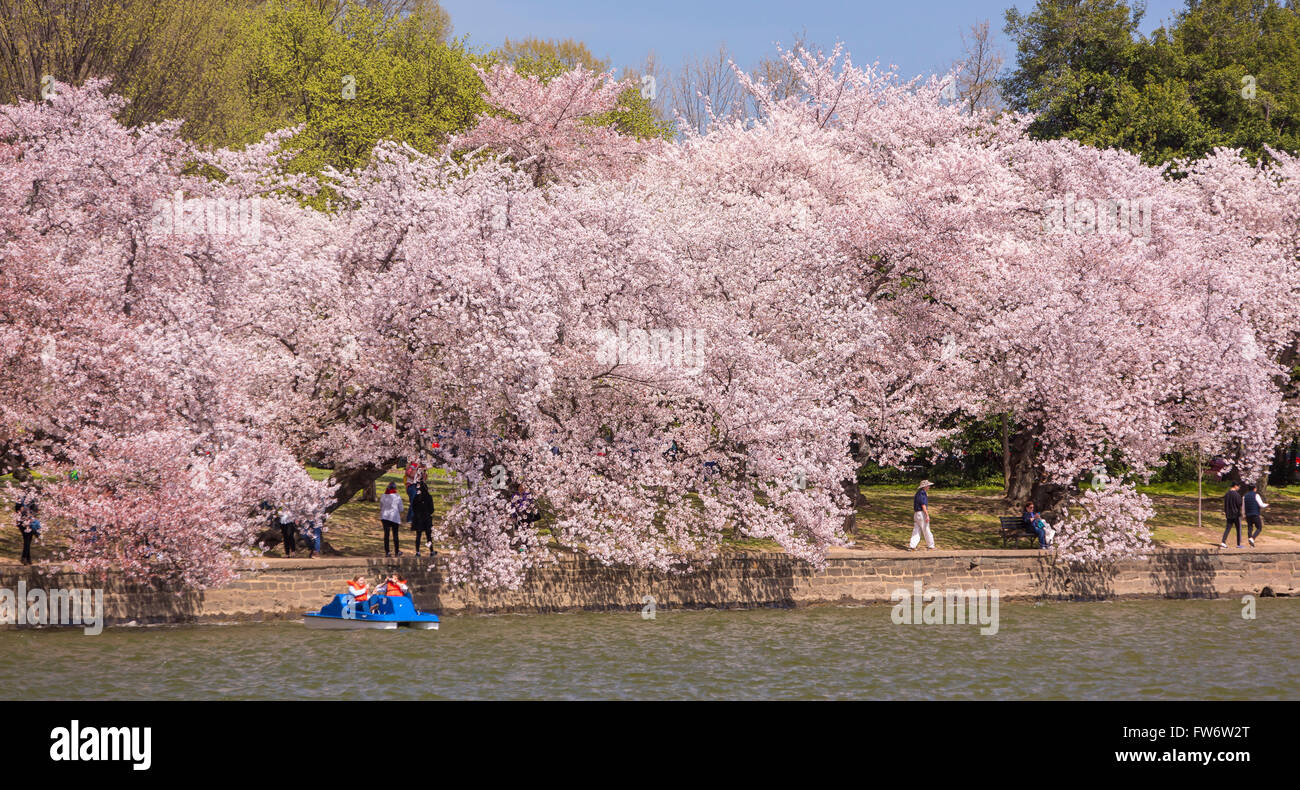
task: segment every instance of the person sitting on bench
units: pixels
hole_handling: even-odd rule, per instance
[[[1026,531],[1037,535],[1039,541],[1040,549],[1046,549],[1047,545],[1046,536],[1044,531],[1045,523],[1041,517],[1035,510],[1033,502],[1030,501],[1025,504],[1025,511],[1022,515],[1022,520]]]

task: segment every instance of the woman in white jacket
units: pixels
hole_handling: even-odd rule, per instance
[[[392,547],[398,557],[402,555],[398,543],[398,531],[402,518],[403,505],[395,483],[390,483],[380,501],[380,516],[384,531],[385,557],[393,556],[389,548],[389,535],[392,534]]]

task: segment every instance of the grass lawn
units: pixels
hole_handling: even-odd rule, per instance
[[[996,486],[930,489],[931,523],[937,546],[944,549],[1001,549],[997,516],[1014,514],[1001,503],[1001,488]],[[1156,516],[1151,523],[1157,545],[1209,548],[1218,544],[1222,531],[1221,501],[1227,484],[1206,482],[1202,528],[1196,528],[1196,482],[1160,484],[1139,488],[1154,501]],[[855,541],[858,548],[885,550],[906,548],[912,529],[911,502],[914,488],[907,485],[873,485],[861,487],[866,503],[857,509]],[[360,494],[336,510],[327,522],[326,540],[346,556],[383,556],[383,539],[378,502],[362,502]],[[1259,543],[1261,547],[1300,548],[1300,487],[1271,488],[1265,498],[1270,505],[1265,514],[1265,530]],[[13,505],[0,496],[0,561],[16,561],[21,553],[21,538],[14,524]],[[454,494],[444,470],[430,470],[429,481],[435,504],[435,523],[442,519]],[[726,541],[731,548],[753,550],[778,550],[772,541],[738,538]],[[33,547],[36,559],[47,558],[65,546],[53,535]],[[405,503],[402,469],[394,468],[378,482],[380,495],[389,482],[396,483]],[[413,553],[413,532],[403,523],[401,535],[403,553]],[[329,477],[329,470],[309,468],[309,474],[318,479]],[[282,556],[278,547],[266,556]],[[1029,541],[1020,541],[1019,548],[1030,548]]]
[[[362,495],[358,494],[351,501],[335,510],[327,522],[328,529],[324,537],[336,549],[348,556],[383,556],[383,531],[379,518],[379,502],[361,502]],[[445,514],[454,491],[443,469],[429,469],[428,481],[435,508],[434,521],[436,526]],[[404,517],[408,506],[404,482],[403,468],[393,468],[377,482],[377,494],[381,496],[389,483],[395,483],[403,501]],[[414,550],[414,534],[408,522],[403,522],[399,538],[403,554],[412,554]],[[330,470],[308,467],[309,474],[316,479],[326,479],[331,474]],[[277,547],[266,556],[284,556]]]
[[[929,498],[932,531],[938,548],[955,549],[1001,548],[997,516],[1018,514],[1002,504],[1000,486],[963,488],[931,488]],[[1201,529],[1197,528],[1196,482],[1160,484],[1140,487],[1139,491],[1152,498],[1156,516],[1150,523],[1156,544],[1168,546],[1217,547],[1223,530],[1222,499],[1228,484],[1214,482],[1205,484]],[[912,496],[915,490],[910,486],[873,485],[861,488],[867,503],[858,508],[856,544],[861,548],[884,549],[905,549],[912,530]],[[1263,548],[1272,545],[1300,549],[1300,487],[1270,488],[1264,498],[1269,504],[1264,517],[1265,530],[1258,542]],[[1020,548],[1030,547],[1030,541],[1019,541]]]

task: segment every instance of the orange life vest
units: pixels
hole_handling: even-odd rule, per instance
[[[404,586],[397,582],[391,581],[387,581],[385,585],[385,594],[388,596],[398,597],[405,594]]]
[[[352,594],[357,601],[366,601],[370,595],[364,586],[354,579],[348,581],[349,594]]]

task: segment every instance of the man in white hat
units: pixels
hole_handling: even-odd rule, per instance
[[[909,550],[915,550],[922,536],[924,536],[928,549],[935,549],[934,540],[930,529],[928,507],[928,488],[934,484],[928,480],[923,480],[919,485],[913,500],[914,512],[914,526],[909,545]]]

